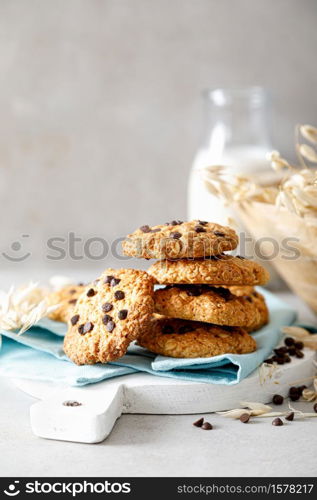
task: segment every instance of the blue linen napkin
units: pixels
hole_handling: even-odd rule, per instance
[[[278,343],[281,337],[280,328],[285,325],[290,325],[296,320],[296,314],[292,308],[271,293],[264,290],[260,290],[265,296],[270,312],[270,323],[252,335],[257,340],[257,349],[254,353],[239,355],[229,354],[207,358],[183,359],[157,356],[140,347],[134,345],[130,346],[126,355],[115,362],[93,365],[77,366],[70,362],[63,351],[63,337],[67,328],[65,324],[52,321],[46,318],[22,335],[18,335],[14,332],[1,330],[2,338],[2,348],[0,352],[0,376],[56,382],[76,386],[80,386],[111,378],[138,372],[146,372],[153,375],[199,382],[222,384],[235,384],[241,381],[258,367],[270,354],[272,350]]]

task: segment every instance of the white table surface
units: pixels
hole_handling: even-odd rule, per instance
[[[30,428],[28,411],[34,399],[16,389],[9,380],[0,379],[1,406],[0,411],[0,436],[1,476],[206,476],[210,477],[225,476],[317,476],[317,418],[291,422],[281,427],[271,426],[271,419],[255,419],[248,425],[212,414],[203,416],[214,425],[213,431],[204,431],[193,426],[197,416],[123,415],[117,422],[110,436],[103,443],[91,445],[44,440],[34,436]],[[280,296],[296,307],[300,314],[300,320],[317,324],[316,319],[300,301],[287,292]],[[292,403],[298,408],[312,411],[312,403]]]

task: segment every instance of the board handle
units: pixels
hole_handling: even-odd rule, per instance
[[[123,407],[124,393],[123,385],[115,387],[109,387],[109,391],[98,394],[98,390],[85,390],[81,388],[69,388],[53,394],[46,399],[36,403],[31,406],[30,411],[31,427],[34,434],[39,437],[51,439],[87,443],[97,443],[103,441],[110,433],[114,425],[117,418],[121,416]]]

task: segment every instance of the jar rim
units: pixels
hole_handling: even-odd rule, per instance
[[[246,86],[244,87],[218,87],[208,88],[203,90],[203,94],[204,98],[210,101],[217,106],[227,106],[233,104],[233,102],[238,100],[249,101],[253,105],[263,105],[269,100],[270,96],[270,90],[261,86]]]

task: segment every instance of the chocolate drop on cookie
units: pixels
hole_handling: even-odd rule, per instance
[[[77,324],[78,321],[80,316],[77,314],[73,316],[70,321],[71,321],[71,323],[73,326]]]
[[[121,280],[117,278],[113,278],[110,283],[110,286],[113,287],[119,284]]]
[[[107,314],[103,316],[102,321],[105,325],[110,321],[112,320],[112,317],[109,315]]]
[[[113,321],[109,321],[106,326],[106,327],[109,332],[112,332],[114,329],[116,325],[115,324]]]
[[[124,309],[122,311],[121,309],[118,313],[118,317],[121,321],[122,320],[126,319],[128,314],[128,310]]]
[[[117,291],[116,291],[114,295],[117,300],[121,300],[124,299],[125,295],[123,291],[119,290]]]
[[[172,232],[171,234],[170,232],[170,237],[174,239],[180,239],[182,235],[180,234],[182,233],[176,232]]]
[[[87,292],[86,296],[87,295],[89,297],[91,297],[95,295],[96,293],[94,289],[92,288],[90,288]]]
[[[107,276],[106,277],[104,281],[104,284],[110,284],[112,280],[113,278],[114,280],[114,276],[109,275]]]
[[[212,232],[214,233],[213,234],[216,236],[220,237],[224,237],[225,235],[226,234],[220,231],[216,230]]]
[[[149,233],[151,231],[151,227],[150,229],[149,225],[144,225],[140,227],[140,230],[144,233]]]
[[[86,322],[83,327],[83,332],[84,334],[89,332],[93,330],[94,326],[92,322]]]
[[[206,229],[204,227],[200,226],[196,226],[195,225],[194,230],[196,233],[201,233],[206,232]]]
[[[69,304],[73,304],[73,305],[77,303],[77,299],[72,299],[68,301]]]
[[[113,309],[113,305],[112,304],[107,302],[108,303],[104,303],[102,306],[102,310],[105,312],[108,312],[112,310]]]

